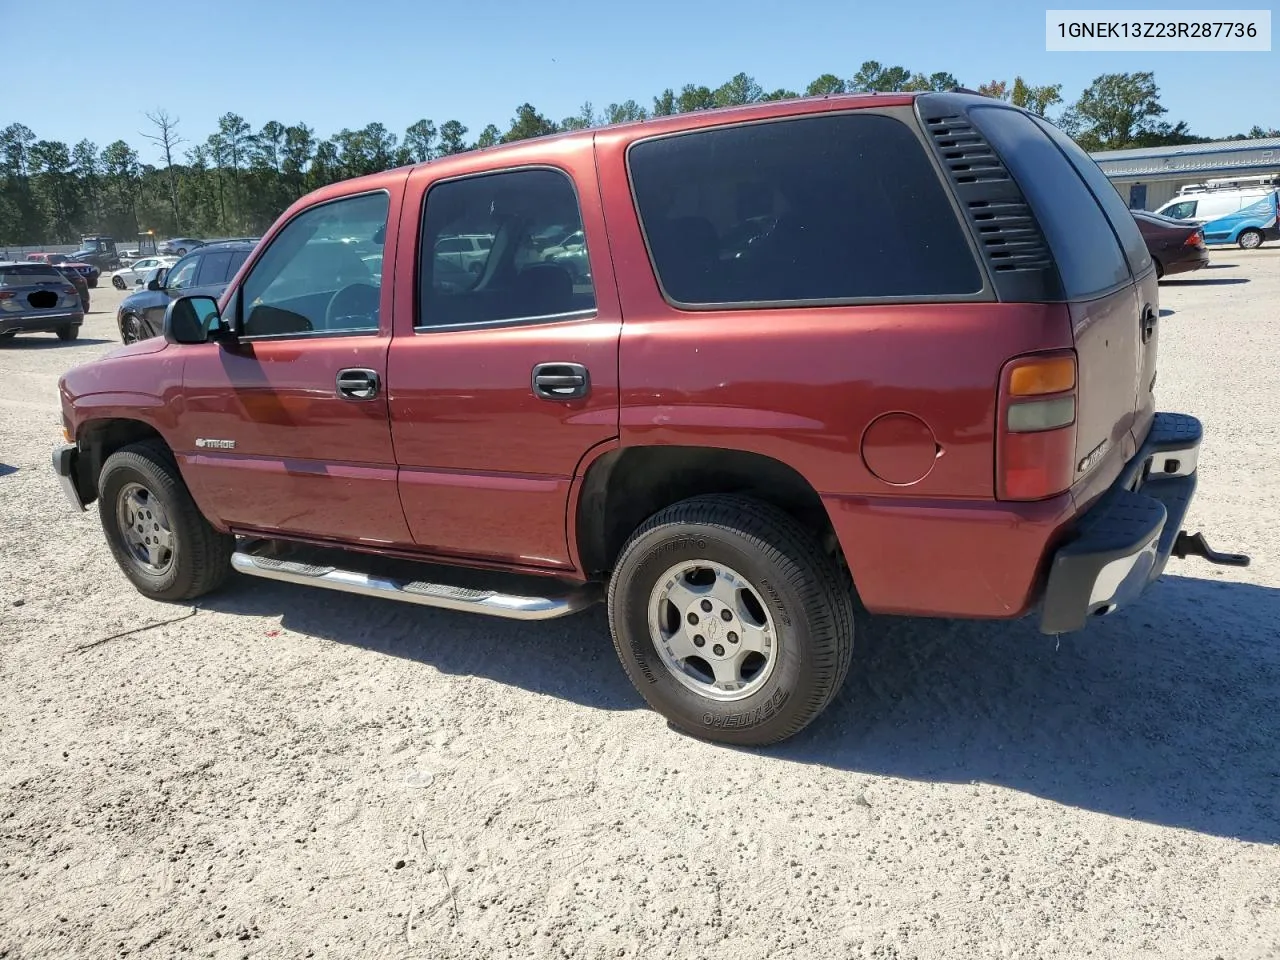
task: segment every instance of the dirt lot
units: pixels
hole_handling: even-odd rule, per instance
[[[1216,251],[1211,270],[1162,286],[1160,405],[1200,415],[1206,427],[1199,494],[1188,521],[1220,548],[1253,553],[1247,571],[1177,561],[1141,605],[1058,642],[1023,624],[881,621],[863,635],[843,697],[797,741],[763,752],[712,747],[675,734],[643,707],[615,661],[601,612],[534,627],[242,579],[195,609],[143,601],[113,566],[93,513],[72,515],[49,472],[48,452],[59,436],[55,382],[62,371],[112,348],[117,292],[103,286],[78,344],[34,336],[0,345],[0,880],[0,957],[674,957],[1255,958],[1280,956],[1280,489],[1268,469],[1280,460],[1280,249]]]

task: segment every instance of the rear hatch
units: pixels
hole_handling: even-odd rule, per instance
[[[1147,435],[1154,413],[1154,389],[1159,315],[1158,290],[1154,266],[1137,225],[1117,192],[1094,162],[1069,137],[1039,117],[1015,109],[978,103],[969,107],[969,118],[1000,154],[1034,214],[1050,248],[1060,283],[1057,299],[1065,300],[1071,321],[1078,365],[1075,459],[1072,488],[1083,504],[1107,488]]]
[[[79,310],[81,306],[78,292],[72,282],[60,274],[55,266],[39,263],[13,263],[0,266],[0,316],[33,315]]]

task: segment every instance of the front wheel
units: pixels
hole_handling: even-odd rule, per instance
[[[767,504],[746,497],[715,495],[688,499],[663,510],[638,529],[623,549],[610,583],[608,606],[614,645],[628,675],[646,701],[678,728],[705,739],[740,745],[767,745],[793,736],[822,712],[838,691],[848,671],[853,646],[854,604],[850,586],[810,531],[787,514]]]
[[[227,576],[235,538],[214,530],[195,505],[168,450],[156,441],[127,445],[106,459],[99,477],[99,513],[107,542],[121,570],[143,595],[156,600],[173,601],[196,598],[219,587]]]
[[[132,314],[127,314],[120,322],[122,344],[127,345],[143,340],[141,322],[137,316]]]
[[[1249,250],[1256,249],[1262,246],[1264,237],[1261,231],[1254,229],[1247,229],[1240,234],[1238,238],[1238,243],[1241,249]]]

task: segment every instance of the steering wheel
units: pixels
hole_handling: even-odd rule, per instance
[[[374,327],[378,324],[380,301],[380,291],[378,287],[365,283],[352,283],[338,290],[329,301],[325,314],[325,329],[340,329],[352,327],[363,328],[369,326],[368,320],[372,319]]]

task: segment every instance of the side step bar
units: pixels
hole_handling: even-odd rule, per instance
[[[240,573],[267,579],[324,588],[366,596],[390,599],[430,607],[471,612],[526,621],[553,619],[578,612],[599,601],[599,590],[593,585],[572,586],[548,577],[547,586],[560,588],[548,596],[528,596],[420,580],[405,580],[330,566],[259,555],[249,552],[237,551],[232,554],[232,567]]]

